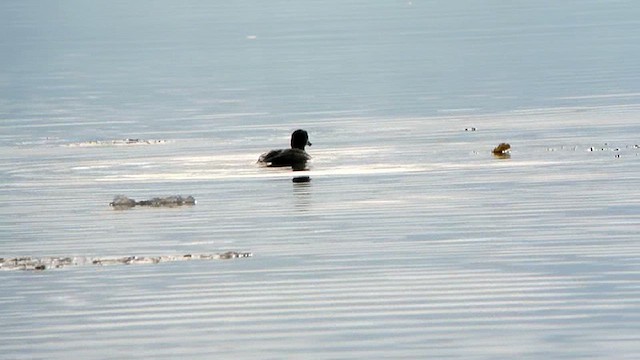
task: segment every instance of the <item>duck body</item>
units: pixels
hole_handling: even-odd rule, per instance
[[[305,146],[311,146],[311,142],[309,142],[308,134],[305,130],[299,129],[292,133],[291,138],[291,148],[287,149],[282,149],[272,150],[263,154],[259,157],[258,162],[269,167],[279,167],[290,166],[296,169],[304,168],[307,161],[311,159],[311,157],[305,150]]]
[[[272,150],[268,152],[261,155],[258,162],[270,167],[274,167],[295,166],[299,164],[303,164],[310,160],[311,156],[306,153],[306,151],[299,149],[295,149],[284,149]]]

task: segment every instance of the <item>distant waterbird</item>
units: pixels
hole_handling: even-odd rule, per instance
[[[308,134],[305,130],[299,129],[293,132],[291,136],[290,147],[289,149],[282,149],[272,150],[261,155],[258,160],[259,164],[269,167],[279,167],[290,166],[295,170],[304,170],[306,163],[311,157],[305,150],[305,146],[311,146],[312,144],[309,140]]]

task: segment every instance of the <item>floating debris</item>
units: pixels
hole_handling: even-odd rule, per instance
[[[195,198],[191,196],[183,197],[179,195],[166,197],[158,197],[150,199],[151,200],[136,201],[123,195],[117,195],[109,205],[117,209],[125,209],[137,206],[164,207],[174,207],[187,205],[190,206],[197,204]]]
[[[465,131],[470,131],[472,132],[477,130],[477,128],[473,127],[469,127],[471,128],[465,128]]]
[[[609,143],[602,143],[602,145],[558,145],[551,147],[549,147],[545,150],[549,152],[560,151],[583,151],[591,153],[614,153],[614,158],[620,158],[629,153],[635,153],[636,157],[638,154],[635,150],[639,149],[640,146],[631,144],[614,146]]]
[[[603,152],[609,150],[606,148],[602,147],[598,148],[594,147],[591,147],[587,150],[590,152],[599,151]]]
[[[67,144],[67,146],[73,147],[94,146],[112,146],[135,145],[149,145],[164,144],[168,142],[167,140],[141,139],[135,138],[127,138],[123,139],[109,140],[104,141],[100,140],[96,140],[81,142]]]
[[[249,252],[240,252],[230,251],[225,253],[215,254],[194,254],[159,256],[96,257],[85,257],[81,256],[73,257],[48,257],[34,258],[30,257],[8,258],[0,258],[0,270],[35,270],[58,269],[70,266],[96,265],[100,266],[117,265],[126,265],[157,264],[163,262],[171,262],[197,260],[222,260],[253,257],[253,254]]]
[[[491,151],[496,158],[503,159],[508,159],[511,157],[510,152],[510,148],[511,148],[510,144],[506,143],[501,143]]]
[[[501,143],[491,151],[493,152],[491,153],[498,154],[503,154],[509,151],[511,147],[510,144],[506,143]]]

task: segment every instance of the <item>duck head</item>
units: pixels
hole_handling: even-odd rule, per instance
[[[299,129],[293,132],[291,136],[291,148],[296,149],[304,150],[307,145],[311,146],[312,145],[310,141],[309,140],[308,134],[305,130]]]

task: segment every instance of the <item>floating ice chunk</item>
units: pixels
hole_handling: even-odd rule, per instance
[[[110,204],[110,206],[120,209],[129,208],[136,206],[165,207],[173,207],[187,205],[195,205],[197,200],[192,196],[183,197],[179,195],[164,197],[158,197],[148,200],[136,201],[123,195],[117,195]]]
[[[170,262],[196,260],[222,260],[253,257],[253,253],[245,252],[228,251],[223,253],[194,254],[176,255],[148,256],[101,257],[84,257],[80,256],[72,257],[44,257],[38,258],[34,257],[4,258],[0,258],[0,270],[39,270],[54,269],[72,266],[96,265],[97,266],[156,264],[162,262]]]

